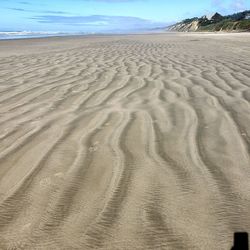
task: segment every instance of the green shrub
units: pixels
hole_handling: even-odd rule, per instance
[[[217,23],[206,25],[201,26],[199,27],[199,31],[218,31],[225,30],[223,31],[238,30],[250,30],[250,20],[233,21],[228,19],[226,20],[224,20]]]
[[[250,30],[250,20],[244,20],[240,21],[237,25],[237,29],[244,30]]]
[[[186,19],[181,22],[185,24],[190,23],[194,21],[198,20],[198,17],[193,17],[195,18]]]

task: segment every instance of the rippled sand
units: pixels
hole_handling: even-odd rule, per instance
[[[147,35],[37,39],[0,42],[0,249],[149,249],[219,249],[231,249],[234,231],[250,231],[250,34],[223,35],[185,34]]]

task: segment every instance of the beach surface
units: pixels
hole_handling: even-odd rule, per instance
[[[27,250],[42,249],[118,249],[127,250],[141,249],[226,250],[232,248],[234,232],[245,231],[250,232],[250,34],[171,34],[161,34],[51,38],[5,41],[0,41],[0,249],[23,249]]]

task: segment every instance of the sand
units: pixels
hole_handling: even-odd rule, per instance
[[[205,249],[230,249],[235,231],[250,231],[250,34],[172,34],[77,37],[0,41],[0,249],[126,249]]]

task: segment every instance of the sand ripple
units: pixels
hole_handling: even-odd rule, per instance
[[[65,48],[53,49],[46,51],[42,45],[46,45],[47,40],[28,42],[37,46],[37,50],[20,52],[22,48],[28,48],[22,43],[18,55],[2,54],[0,68],[0,249],[230,249],[234,231],[250,231],[250,45],[250,37],[228,35],[224,37],[199,35],[178,35],[140,35],[89,39],[79,38],[65,41]]]

